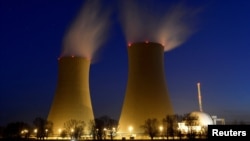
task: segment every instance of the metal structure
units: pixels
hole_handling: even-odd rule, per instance
[[[225,125],[225,119],[223,118],[216,118],[218,117],[214,115],[213,117],[212,115],[212,118],[215,126],[216,125]]]
[[[200,112],[203,112],[202,105],[201,91],[200,88],[200,83],[197,83],[198,93],[198,99]]]

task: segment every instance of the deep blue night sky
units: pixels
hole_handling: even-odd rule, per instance
[[[201,9],[195,21],[198,30],[176,48],[165,52],[165,56],[164,60],[167,84],[174,109],[177,114],[183,114],[199,109],[197,95],[197,82],[201,83],[202,104],[204,112],[223,118],[228,122],[236,120],[239,121],[250,122],[250,28],[250,2],[245,0],[191,0],[183,2],[188,6]],[[79,0],[72,1],[66,0],[0,0],[0,95],[0,125],[4,125],[9,122],[16,121],[32,122],[34,118],[40,116],[46,118],[56,89],[58,69],[57,58],[60,57],[62,49],[62,41],[69,26],[72,22],[82,6],[83,1]],[[107,115],[118,120],[126,88],[126,84],[128,71],[127,44],[124,31],[121,25],[118,17],[119,13],[119,9],[115,0],[106,0],[104,6],[111,10],[110,23],[108,30],[106,41],[100,46],[97,59],[91,66],[90,73],[90,88],[94,113],[96,117]],[[164,7],[168,9],[169,5],[180,2],[179,0],[175,1],[167,0],[154,0],[154,6]]]

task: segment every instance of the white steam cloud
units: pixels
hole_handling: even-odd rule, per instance
[[[104,42],[105,40],[106,34],[105,36],[109,23],[109,11],[102,11],[100,3],[98,3],[102,1],[94,0],[86,0],[86,1],[83,6],[75,20],[70,27],[68,31],[67,31],[63,41],[63,48],[61,54],[61,56],[75,56],[87,58],[92,61],[97,51]]]
[[[156,3],[146,3],[150,1],[142,0],[126,0],[122,5],[122,16],[121,18],[127,42],[131,42],[146,41],[161,43],[164,47],[164,51],[168,51],[171,50],[185,42],[196,29],[194,27],[194,18],[196,14],[197,14],[199,10],[189,9],[185,7],[183,3],[170,7],[166,8],[167,7],[162,8],[161,2],[157,1],[152,1]],[[159,4],[157,8],[152,10],[154,4]]]

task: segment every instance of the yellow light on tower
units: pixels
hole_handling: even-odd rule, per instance
[[[131,126],[129,126],[128,129],[131,136],[132,136],[133,127]]]
[[[159,128],[160,132],[164,131],[163,130],[163,127],[161,125]]]
[[[163,126],[159,126],[160,134],[160,136],[162,136]]]

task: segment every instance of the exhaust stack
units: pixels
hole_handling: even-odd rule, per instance
[[[71,56],[73,57],[63,57],[58,60],[59,66],[59,71],[57,87],[48,117],[48,120],[53,122],[54,133],[61,129],[62,131],[65,122],[72,119],[77,120],[81,120],[87,123],[94,118],[89,88],[89,78],[90,60],[85,58],[77,57]]]
[[[169,98],[167,86],[165,78],[164,65],[164,48],[161,44],[152,42],[138,42],[129,45],[128,48],[129,70],[128,71],[128,79],[125,97],[119,121],[119,131],[122,136],[127,136],[143,134],[144,130],[140,126],[144,124],[145,120],[149,118],[155,118],[161,121],[167,115],[172,115],[173,113],[172,105]],[[129,129],[133,129],[132,131]]]
[[[200,83],[197,83],[198,92],[198,96],[199,108],[200,112],[203,112],[202,105],[201,91],[200,88]]]

